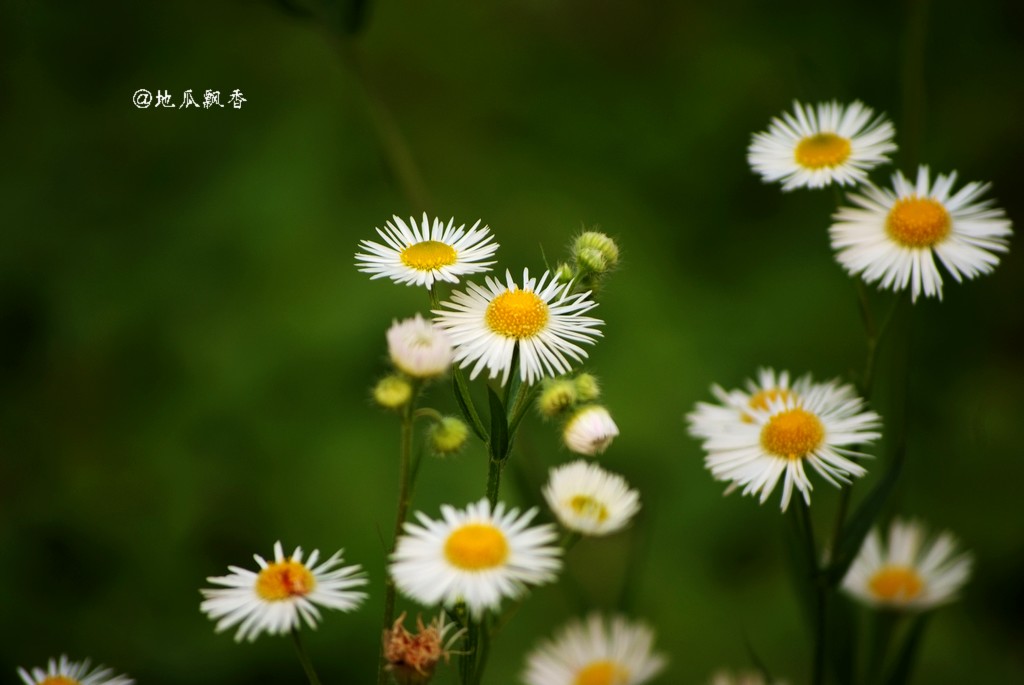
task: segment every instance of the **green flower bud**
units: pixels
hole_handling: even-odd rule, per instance
[[[538,409],[544,417],[551,418],[558,416],[573,406],[578,401],[578,392],[574,382],[567,379],[544,379],[541,392],[537,402]]]
[[[469,426],[459,418],[451,416],[443,417],[431,427],[429,435],[431,447],[434,453],[441,455],[449,455],[460,451],[465,444],[469,434]]]
[[[408,403],[412,395],[412,386],[408,380],[398,375],[390,375],[381,379],[373,389],[373,400],[382,407],[395,410],[399,409]]]
[[[587,373],[582,373],[574,379],[575,389],[581,402],[589,402],[597,399],[601,393],[600,387],[597,378],[591,374]]]
[[[566,262],[560,262],[555,270],[554,275],[557,280],[562,283],[567,283],[574,280],[577,275],[574,269]]]
[[[573,246],[573,255],[577,262],[582,263],[584,259],[591,262],[603,264],[603,268],[595,271],[604,271],[615,267],[619,260],[619,249],[615,241],[605,234],[597,231],[587,231],[580,234],[576,239]]]

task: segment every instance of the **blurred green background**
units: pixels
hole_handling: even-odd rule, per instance
[[[748,666],[745,638],[777,674],[806,683],[811,645],[787,579],[777,495],[763,508],[750,498],[721,497],[682,418],[715,382],[737,387],[761,365],[845,378],[864,363],[854,284],[833,261],[825,232],[836,200],[830,191],[783,193],[754,176],[744,160],[749,137],[794,100],[860,99],[893,118],[903,148],[915,145],[933,170],[994,183],[993,195],[1019,225],[1024,212],[1020,167],[1024,154],[1022,4],[1011,2],[929,2],[920,111],[905,104],[907,16],[917,3],[612,2],[604,0],[373,2],[363,30],[346,52],[325,22],[272,2],[70,3],[13,1],[0,5],[0,223],[0,545],[0,683],[53,655],[90,656],[150,684],[302,683],[302,674],[285,637],[236,646],[197,610],[205,578],[270,553],[274,542],[345,553],[370,571],[372,599],[356,614],[328,614],[308,645],[326,683],[369,683],[375,668],[384,559],[380,535],[393,525],[397,421],[369,404],[368,389],[386,369],[383,333],[392,320],[428,308],[424,292],[366,278],[352,266],[357,244],[392,216],[423,212],[488,223],[501,243],[499,267],[542,269],[542,252],[556,260],[579,228],[597,224],[620,241],[625,258],[596,311],[608,324],[586,367],[599,375],[622,434],[601,461],[641,489],[645,514],[630,533],[575,547],[560,585],[537,591],[495,646],[489,682],[516,683],[526,650],[581,607],[624,608],[654,624],[672,665],[658,683],[700,683],[720,665]],[[1024,682],[1024,508],[1021,497],[1024,266],[1016,239],[997,272],[912,308],[908,461],[897,509],[957,533],[978,560],[961,602],[936,614],[922,652],[917,683]],[[414,506],[434,515],[442,501],[462,505],[483,494],[483,450],[476,444],[461,457],[426,464]],[[524,428],[505,499],[529,506],[538,493],[514,488],[569,458],[552,428],[531,417]],[[186,89],[241,90],[248,101],[238,110],[137,109],[130,98],[137,89],[168,90],[179,104]],[[378,136],[381,115],[403,135],[429,195],[411,207],[389,166]],[[884,358],[876,408],[891,417],[895,390]],[[818,479],[813,511],[827,518],[837,494]],[[432,397],[452,408],[442,387]]]

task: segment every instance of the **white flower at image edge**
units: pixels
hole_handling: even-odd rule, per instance
[[[269,562],[259,555],[253,555],[260,569],[256,572],[233,566],[229,567],[231,575],[207,578],[208,582],[225,587],[200,590],[205,598],[199,608],[216,622],[217,633],[239,624],[236,641],[256,639],[260,633],[283,634],[299,627],[301,618],[310,628],[315,628],[320,617],[318,606],[344,611],[354,610],[367,597],[364,592],[351,590],[368,583],[358,565],[336,568],[343,563],[341,550],[318,566],[319,551],[315,549],[304,563],[302,549],[297,547],[291,556],[284,556],[281,542],[274,544],[274,559]]]
[[[917,611],[928,609],[955,600],[957,593],[970,577],[973,560],[970,554],[957,552],[958,545],[955,537],[945,531],[928,544],[925,528],[920,523],[896,520],[891,524],[887,544],[883,544],[881,536],[877,530],[871,530],[842,583],[844,590],[864,603],[876,607]]]
[[[543,378],[568,373],[572,368],[572,361],[581,362],[588,354],[578,343],[592,344],[601,334],[598,328],[603,321],[583,314],[597,306],[588,293],[569,294],[570,283],[561,283],[546,271],[539,280],[531,277],[525,269],[521,289],[508,271],[505,284],[486,276],[486,287],[469,282],[466,290],[452,292],[451,300],[442,303],[442,309],[434,310],[436,324],[447,332],[455,347],[455,360],[462,367],[473,365],[469,378],[474,378],[486,367],[490,378],[501,377],[501,384],[505,386],[511,373],[515,349],[519,351],[519,374],[522,381],[531,384]]]
[[[365,252],[355,254],[359,271],[371,274],[372,279],[387,277],[400,284],[430,288],[438,281],[458,284],[460,276],[489,271],[493,261],[485,261],[492,257],[498,248],[487,226],[480,227],[479,220],[467,231],[464,225],[455,228],[453,218],[446,225],[436,217],[431,224],[425,212],[420,225],[411,217],[408,224],[397,216],[387,223],[385,230],[376,229],[384,244],[366,240],[359,242]]]
[[[542,643],[527,656],[527,668],[522,679],[529,685],[641,685],[653,678],[664,668],[666,661],[662,654],[653,653],[654,631],[643,623],[632,622],[621,616],[615,616],[606,621],[600,614],[593,613],[584,620],[571,620],[553,639]]]
[[[773,118],[767,132],[754,134],[748,150],[748,163],[766,182],[781,181],[785,192],[799,187],[820,188],[835,183],[842,185],[856,185],[867,181],[867,170],[888,161],[887,154],[897,149],[892,140],[895,134],[892,124],[882,116],[873,119],[873,110],[857,101],[845,106],[834,101],[811,106],[794,101],[793,113],[785,112],[780,118]]]
[[[550,524],[528,527],[537,509],[520,514],[518,509],[507,510],[500,501],[492,510],[486,497],[461,511],[447,504],[441,507],[442,520],[433,520],[421,512],[415,513],[419,523],[406,522],[391,559],[390,572],[398,589],[407,596],[427,606],[442,605],[450,608],[462,600],[474,616],[499,608],[502,598],[517,598],[524,593],[527,585],[539,585],[554,580],[561,567],[561,548],[552,545],[558,535]]]
[[[29,671],[19,667],[17,673],[25,685],[134,685],[134,680],[122,675],[115,675],[113,669],[99,666],[90,671],[91,662],[87,659],[81,662],[70,661],[66,656],[62,655],[59,660],[49,659],[46,670],[39,668],[33,668]]]
[[[577,410],[566,423],[563,432],[563,440],[567,448],[573,452],[587,456],[595,456],[604,452],[619,434],[619,430],[607,409],[598,405],[589,405]]]
[[[425,379],[443,375],[450,367],[453,357],[453,349],[450,341],[445,333],[417,313],[413,318],[397,321],[388,329],[386,336],[390,358],[397,368],[412,377]]]
[[[860,194],[852,193],[847,197],[856,207],[842,207],[835,214],[829,237],[837,260],[850,275],[860,275],[867,283],[879,283],[881,288],[899,291],[909,288],[914,302],[922,292],[927,297],[942,297],[943,279],[936,263],[936,258],[958,283],[992,271],[999,261],[998,253],[1007,251],[1012,228],[1003,210],[993,206],[992,200],[980,200],[990,185],[975,182],[969,183],[954,194],[956,172],[937,176],[932,184],[927,166],[920,166],[915,183],[911,183],[900,171],[893,175],[893,190],[867,185]]]

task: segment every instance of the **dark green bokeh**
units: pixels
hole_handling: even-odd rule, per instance
[[[237,646],[197,611],[204,579],[270,551],[274,540],[329,552],[340,547],[371,574],[371,599],[358,614],[328,614],[308,645],[327,683],[369,683],[376,664],[385,535],[393,525],[397,422],[370,406],[367,389],[385,369],[383,332],[392,319],[427,309],[424,292],[367,279],[352,266],[357,244],[393,214],[413,213],[385,163],[358,81],[327,32],[273,3],[35,3],[19,0],[0,6],[0,137],[4,156],[0,266],[0,539],[6,556],[0,567],[0,682],[59,653],[98,659],[147,683],[299,683],[303,677],[286,638]],[[542,269],[542,252],[554,261],[581,225],[601,224],[624,248],[624,265],[601,298],[607,333],[590,358],[623,434],[601,460],[641,489],[646,511],[633,533],[575,548],[562,586],[540,589],[502,636],[492,660],[492,683],[514,682],[527,648],[587,602],[610,608],[620,603],[654,624],[673,664],[660,683],[699,683],[718,666],[747,666],[746,638],[774,671],[796,683],[807,680],[810,644],[785,575],[778,505],[719,495],[681,418],[714,382],[737,386],[761,364],[835,377],[861,367],[864,349],[852,282],[832,260],[825,230],[835,203],[831,192],[781,192],[758,181],[744,162],[749,136],[796,99],[860,99],[894,117],[900,143],[919,137],[921,160],[970,180],[987,180],[1012,219],[1024,216],[1020,180],[1024,16],[1017,2],[932,3],[928,18],[922,115],[908,122],[902,77],[907,12],[902,3],[639,3],[529,1],[488,5],[449,1],[378,3],[355,46],[367,79],[408,141],[430,195],[430,211],[468,223],[481,217],[499,237],[501,267]],[[921,655],[919,684],[1024,681],[1023,509],[1020,498],[1024,271],[1016,242],[995,273],[914,307],[909,458],[898,509],[957,533],[978,559],[963,600],[935,616]],[[426,464],[415,506],[433,514],[442,501],[461,505],[482,494],[486,466],[478,445],[459,458]],[[242,110],[135,109],[130,96],[138,89],[244,92]],[[516,454],[526,484],[567,458],[552,429],[530,418]],[[831,512],[837,496],[822,483],[815,492],[815,511]],[[636,580],[622,587],[629,558],[639,559]],[[879,410],[892,385],[882,380]]]

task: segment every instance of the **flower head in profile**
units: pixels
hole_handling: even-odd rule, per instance
[[[557,518],[567,529],[587,535],[599,536],[613,533],[625,527],[640,508],[639,496],[622,477],[604,470],[598,465],[582,460],[578,460],[551,470],[548,482],[543,490],[544,497]]]
[[[836,213],[830,231],[831,243],[839,263],[852,275],[859,275],[868,283],[879,283],[882,288],[898,291],[910,288],[913,301],[921,294],[941,298],[943,282],[936,259],[957,282],[991,272],[999,261],[998,253],[1007,251],[1007,241],[1012,232],[1011,223],[1002,210],[993,206],[992,200],[979,199],[989,188],[988,184],[972,182],[953,192],[957,172],[938,176],[931,182],[928,166],[921,166],[913,184],[898,171],[893,177],[893,189],[866,186],[860,194],[852,193],[848,197],[855,207],[842,207]]]
[[[391,559],[390,572],[397,587],[405,595],[427,606],[442,604],[449,607],[463,601],[473,615],[480,616],[487,610],[498,609],[503,598],[516,598],[523,594],[527,585],[538,585],[552,581],[561,567],[561,548],[552,545],[556,538],[555,529],[550,524],[528,527],[536,513],[535,509],[522,514],[516,509],[507,510],[502,502],[492,509],[486,497],[461,511],[445,504],[441,508],[442,520],[434,520],[419,512],[415,515],[419,523],[406,522]]]
[[[540,279],[530,278],[528,270],[524,270],[522,288],[515,283],[510,272],[506,272],[505,284],[487,276],[485,288],[470,282],[466,291],[454,291],[450,301],[442,303],[442,309],[434,310],[436,324],[447,332],[455,347],[455,360],[463,367],[474,365],[469,377],[474,378],[486,367],[491,379],[500,375],[503,386],[511,374],[515,350],[519,351],[519,373],[522,381],[531,384],[542,378],[568,373],[574,361],[582,361],[588,354],[579,344],[592,344],[601,333],[598,329],[603,321],[583,314],[597,306],[589,292],[570,294],[571,283],[561,283],[545,272]]]
[[[969,578],[973,562],[970,553],[958,553],[956,540],[949,532],[943,532],[930,542],[927,538],[925,529],[919,522],[892,521],[887,541],[884,545],[877,529],[870,532],[842,583],[843,590],[869,606],[910,611],[925,610],[954,600],[958,591]]]
[[[207,578],[208,582],[224,587],[200,590],[205,598],[200,607],[211,619],[217,621],[216,632],[240,625],[234,639],[254,641],[260,633],[283,634],[299,627],[302,618],[310,628],[315,628],[320,617],[319,607],[347,611],[355,610],[367,594],[351,589],[368,583],[358,565],[342,567],[342,551],[338,551],[318,566],[319,550],[314,550],[304,562],[302,549],[297,547],[291,556],[284,556],[281,542],[274,544],[274,558],[269,562],[259,555],[253,555],[260,569],[255,571],[230,566],[231,575]]]
[[[797,392],[764,395],[764,407],[748,402],[747,408],[735,412],[734,420],[709,421],[707,411],[698,410],[690,415],[691,433],[704,440],[705,465],[716,479],[731,482],[727,492],[741,487],[744,495],[759,494],[762,505],[782,479],[781,510],[787,509],[794,489],[798,490],[809,505],[812,486],[806,469],[810,467],[829,483],[838,486],[864,474],[866,470],[851,459],[863,456],[851,447],[868,443],[880,436],[876,429],[880,422],[879,415],[864,409],[864,403],[851,388],[834,381],[826,383],[811,383],[808,379],[805,386],[802,382]]]
[[[461,276],[488,271],[494,261],[485,261],[492,258],[498,247],[487,226],[481,227],[479,220],[467,231],[464,225],[455,227],[453,218],[446,225],[436,217],[431,224],[425,212],[419,225],[412,217],[407,225],[398,215],[386,224],[384,230],[376,229],[383,242],[359,241],[364,252],[356,253],[357,266],[361,272],[372,274],[373,279],[387,277],[398,283],[430,288],[438,281],[458,283]]]
[[[632,622],[621,616],[615,616],[607,620],[595,612],[583,620],[572,620],[551,640],[543,642],[529,654],[523,679],[529,685],[640,685],[655,677],[665,667],[666,661],[662,655],[653,652],[654,631],[643,623]]]
[[[49,659],[46,670],[36,667],[29,671],[18,667],[18,674],[25,685],[134,685],[134,680],[122,675],[116,675],[112,669],[100,666],[90,670],[91,662],[87,659],[81,662],[72,662],[63,654],[59,659]]]
[[[396,368],[415,378],[426,379],[440,376],[447,372],[452,363],[453,351],[451,343],[445,333],[417,313],[414,317],[400,321],[395,321],[386,333],[389,355]]]
[[[857,101],[845,106],[833,101],[811,106],[795,101],[793,112],[784,112],[781,118],[773,118],[767,132],[754,134],[748,150],[748,160],[753,169],[767,182],[781,181],[785,192],[799,187],[820,188],[833,183],[852,186],[866,181],[868,171],[878,165],[889,161],[887,155],[895,150],[893,125],[882,116],[875,117],[872,109]]]
[[[607,409],[599,405],[587,405],[574,412],[565,425],[563,432],[563,440],[567,448],[575,453],[587,456],[595,456],[604,452],[619,434],[619,430]]]

